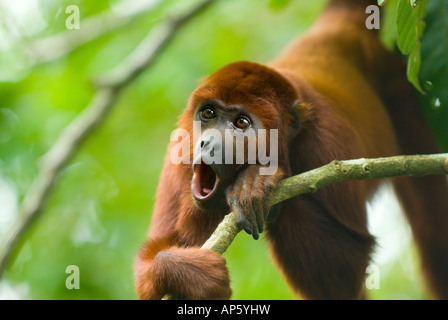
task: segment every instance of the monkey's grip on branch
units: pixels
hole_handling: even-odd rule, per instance
[[[443,175],[448,174],[448,153],[443,154],[399,156],[385,158],[367,159],[363,158],[359,159],[340,161],[336,160],[324,166],[281,180],[275,190],[271,198],[271,206],[301,194],[312,193],[326,186],[346,181],[361,180],[407,176]],[[226,251],[236,236],[242,229],[238,226],[233,211],[230,214],[226,215],[210,237],[201,248],[205,249],[209,249],[222,254]],[[163,300],[170,300],[174,298],[168,294],[164,296]]]

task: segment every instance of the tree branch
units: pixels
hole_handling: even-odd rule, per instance
[[[341,161],[336,160],[326,165],[280,181],[271,198],[271,206],[300,195],[308,193],[313,193],[324,187],[334,184],[347,181],[397,177],[402,176],[411,176],[416,177],[430,175],[444,175],[448,174],[448,153],[442,154],[402,156],[398,156],[385,158],[367,159],[361,159]],[[225,252],[241,229],[237,225],[233,212],[230,212],[222,221],[211,236],[204,244],[202,248],[210,249],[221,254]]]
[[[313,193],[324,187],[334,184],[347,181],[410,176],[443,175],[448,174],[448,153],[443,154],[399,156],[384,158],[368,159],[362,158],[360,159],[341,161],[336,160],[324,166],[282,180],[274,191],[271,197],[271,206],[300,195],[309,193]],[[230,212],[221,222],[210,237],[201,248],[211,250],[223,254],[231,244],[236,236],[242,229],[238,226],[233,212]],[[163,300],[170,300],[175,298],[172,295],[168,294],[163,297]]]
[[[37,39],[27,44],[27,49],[31,57],[35,60],[34,64],[44,63],[58,58],[69,53],[79,47],[101,36],[124,26],[138,17],[156,8],[162,1],[160,0],[146,0],[142,1],[135,1],[129,5],[129,1],[119,3],[113,11],[109,10],[87,18],[82,20],[82,27],[78,30],[72,30],[64,31],[46,38]]]
[[[171,20],[152,30],[148,35],[127,59],[108,75],[108,80],[103,80],[99,85],[99,89],[86,109],[67,126],[49,152],[44,156],[40,170],[32,186],[25,197],[19,209],[19,216],[23,218],[13,230],[10,237],[5,246],[0,259],[0,279],[9,263],[13,254],[21,244],[21,240],[29,229],[39,217],[52,189],[55,185],[60,173],[93,130],[101,124],[114,105],[120,92],[139,75],[150,66],[184,25],[200,12],[216,0],[206,0],[201,2],[184,14]]]
[[[402,176],[412,176],[416,177],[430,175],[444,175],[448,174],[448,153],[443,154],[399,156],[385,158],[367,159],[361,159],[341,161],[336,160],[326,165],[280,181],[271,198],[271,206],[300,195],[308,193],[313,193],[324,187],[334,184],[347,181],[397,177]],[[202,248],[210,249],[221,254],[225,252],[241,229],[237,225],[233,212],[230,212],[222,221],[211,236],[204,244]]]

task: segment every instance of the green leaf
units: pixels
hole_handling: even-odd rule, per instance
[[[447,128],[448,110],[448,11],[448,1],[444,0],[432,0],[428,2],[427,11],[427,15],[425,19],[427,23],[425,34],[422,40],[421,48],[422,60],[420,75],[420,80],[428,94],[420,97],[422,103],[423,111],[439,144],[444,152],[448,152],[448,132]]]
[[[426,13],[426,8],[428,0],[421,0],[412,4],[407,0],[400,0],[398,7],[397,18],[397,23],[398,45],[403,54],[409,55],[408,64],[408,79],[419,91],[423,93],[418,77],[421,64],[421,44],[420,40],[423,35],[425,27],[425,23],[423,19]]]
[[[392,51],[395,49],[397,42],[397,22],[398,0],[388,0],[386,5],[384,6],[383,11],[381,18],[381,27],[380,31],[381,37],[383,43],[388,49]]]
[[[379,6],[383,6],[387,1],[388,0],[378,0],[377,2]]]

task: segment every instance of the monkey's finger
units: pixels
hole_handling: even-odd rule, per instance
[[[256,241],[259,237],[259,231],[260,233],[259,226],[259,218],[258,214],[257,201],[250,201],[243,207],[245,208],[245,212],[246,220],[247,220],[251,223],[252,231],[252,236]]]
[[[250,221],[246,219],[243,208],[238,204],[234,203],[232,207],[232,211],[234,212],[235,218],[238,226],[244,230],[247,234],[253,235],[253,225]]]
[[[243,213],[246,220],[250,223],[252,232],[251,233],[256,241],[259,237],[259,231],[257,225],[258,224],[257,219],[257,214],[255,206],[254,208],[255,201],[252,200],[254,199],[248,198],[244,198],[246,199],[241,199],[240,205],[243,210]]]
[[[255,200],[254,201],[250,201],[246,206],[246,219],[249,220],[252,225],[252,235],[255,240],[258,240],[259,236],[259,233],[263,231],[263,219],[262,215],[260,218],[260,211],[258,205],[260,202]],[[260,222],[261,224],[261,231],[260,228]]]
[[[263,203],[259,201],[255,201],[253,205],[255,214],[256,214],[256,220],[259,234],[260,233],[262,233],[264,229],[264,224],[265,216]]]

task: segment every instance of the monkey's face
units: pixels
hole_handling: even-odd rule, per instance
[[[258,174],[263,176],[276,174],[280,162],[285,165],[287,156],[287,144],[289,128],[292,117],[290,112],[297,99],[297,92],[284,77],[274,70],[260,64],[245,62],[237,62],[226,66],[207,78],[201,86],[195,90],[190,98],[188,107],[180,123],[182,128],[190,129],[193,121],[193,134],[199,122],[201,134],[193,138],[193,166],[192,191],[196,204],[204,208],[214,208],[225,195],[224,191],[229,190],[236,184],[243,186],[241,191],[250,184],[239,181],[244,175],[245,179],[256,179]],[[246,173],[249,169],[251,173],[250,178]],[[265,176],[259,181],[268,181]],[[285,159],[279,161],[279,156]]]
[[[247,165],[257,163],[257,131],[263,128],[261,123],[257,117],[249,112],[245,107],[237,104],[233,105],[226,105],[220,101],[214,99],[201,102],[197,107],[194,118],[200,125],[201,133],[194,145],[192,191],[195,200],[198,205],[205,208],[214,203],[224,195],[224,189],[235,181],[237,173]]]

